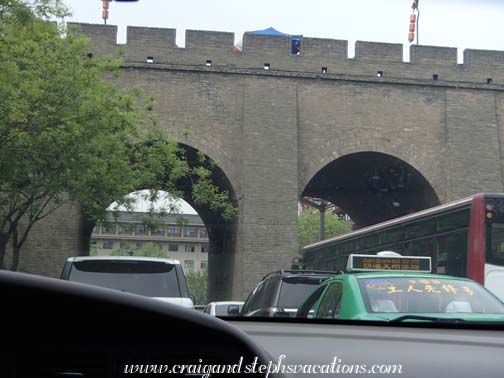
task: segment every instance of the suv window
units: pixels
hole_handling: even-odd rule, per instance
[[[284,277],[282,278],[278,302],[278,307],[289,309],[296,309],[301,306],[306,299],[316,290],[323,279],[312,277],[294,276],[296,277]]]
[[[270,277],[258,285],[252,292],[248,298],[243,308],[243,313],[248,313],[263,308],[271,307],[275,291],[276,283],[277,279],[274,277]]]
[[[174,264],[170,264],[162,262],[130,260],[91,260],[87,261],[77,261],[72,264],[68,280],[124,291],[151,297],[181,297],[181,293],[176,269]]]

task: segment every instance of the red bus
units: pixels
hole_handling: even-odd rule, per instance
[[[481,283],[502,300],[504,300],[504,194],[488,193],[481,193],[470,197],[397,218],[303,247],[303,269],[341,271],[345,270],[349,254],[375,254],[380,251],[393,251],[405,256],[430,256],[432,260],[432,272],[456,276],[467,277]]]

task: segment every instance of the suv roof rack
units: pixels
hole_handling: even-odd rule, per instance
[[[310,274],[315,274],[313,275],[320,274],[324,274],[337,275],[342,273],[340,270],[339,272],[333,271],[329,271],[309,270],[285,270],[281,269],[283,270],[279,270],[271,272],[265,275],[262,279],[262,280],[266,279],[269,275],[278,274],[282,274],[286,273],[291,274],[291,273]]]

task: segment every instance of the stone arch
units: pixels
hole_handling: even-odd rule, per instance
[[[370,225],[440,204],[439,196],[424,174],[403,159],[385,153],[367,150],[345,154],[327,163],[313,175],[303,189],[302,196],[321,198],[333,203],[349,214],[358,227]]]
[[[177,183],[177,188],[184,191],[183,199],[193,207],[201,218],[208,231],[209,244],[208,261],[208,301],[228,299],[232,296],[233,271],[235,262],[235,255],[237,247],[237,219],[229,220],[224,219],[222,215],[208,206],[196,203],[190,190],[190,181],[182,180]],[[234,206],[238,207],[236,192],[230,180],[220,166],[216,164],[213,168],[211,178],[220,190],[228,191],[230,200]],[[90,243],[91,235],[95,226],[95,222],[88,221],[81,215],[79,238],[79,255],[88,255],[90,250]],[[185,151],[187,160],[191,166],[198,161],[198,153],[203,152],[187,144],[178,143]],[[136,190],[150,189],[166,190],[168,188],[146,188],[140,187]]]
[[[450,198],[446,182],[446,176],[441,162],[434,157],[420,145],[400,145],[394,146],[390,145],[390,140],[386,140],[362,138],[357,139],[352,138],[348,140],[339,140],[337,144],[326,142],[317,152],[317,156],[306,161],[302,174],[299,188],[302,191],[318,172],[333,161],[343,156],[361,152],[373,152],[385,154],[393,156],[405,162],[422,174],[435,190],[442,203]]]

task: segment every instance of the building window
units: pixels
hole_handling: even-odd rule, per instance
[[[198,235],[198,228],[196,227],[191,226],[188,226],[184,227],[184,237],[197,237]]]
[[[204,253],[208,253],[209,249],[209,247],[208,243],[203,243],[205,244],[201,244],[201,252]]]
[[[144,224],[136,224],[135,227],[135,235],[142,235],[146,234],[146,228]]]
[[[191,270],[195,269],[194,268],[194,260],[184,260],[184,269]]]
[[[92,234],[97,234],[101,233],[101,227],[98,225],[96,225],[93,229]]]
[[[127,223],[120,223],[118,229],[118,233],[122,235],[131,235],[132,233],[132,225]]]
[[[181,229],[180,226],[168,226],[167,229],[167,236],[169,236],[180,237],[181,233]]]
[[[208,261],[204,260],[200,262],[200,268],[201,270],[205,270],[207,267],[207,262]]]
[[[103,240],[102,248],[105,249],[112,249],[114,248],[114,244],[113,240]]]
[[[206,228],[202,227],[201,229],[200,227],[200,236],[201,238],[205,238],[208,237],[208,233]]]
[[[195,246],[194,244],[186,243],[185,246],[185,252],[195,252]]]
[[[102,233],[105,234],[115,234],[116,230],[116,224],[114,223],[106,223],[102,225]]]
[[[172,252],[178,252],[178,243],[169,243],[168,248],[169,251]]]

